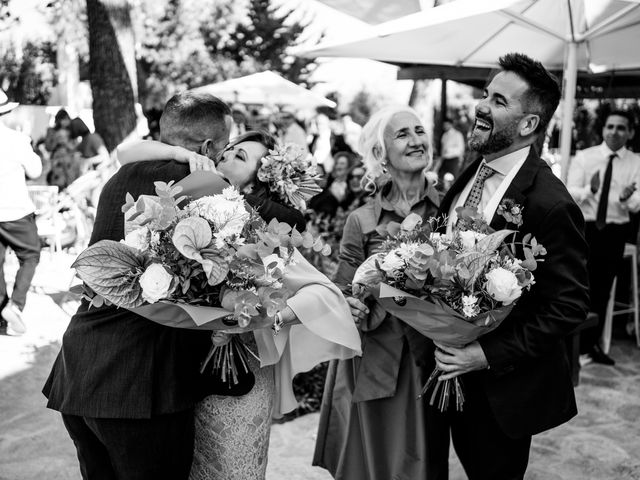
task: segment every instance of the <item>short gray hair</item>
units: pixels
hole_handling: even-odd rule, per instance
[[[383,108],[372,115],[368,122],[363,126],[359,141],[359,149],[362,153],[363,157],[363,162],[366,172],[363,178],[363,187],[369,191],[375,191],[377,187],[381,183],[385,183],[383,164],[387,155],[384,135],[387,127],[393,117],[399,113],[409,113],[419,118],[418,114],[413,108],[403,105],[392,105]],[[428,163],[425,171],[432,166],[432,148],[430,140],[427,153]]]

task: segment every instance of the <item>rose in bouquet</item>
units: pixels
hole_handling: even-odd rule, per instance
[[[440,234],[434,219],[423,225],[419,215],[411,214],[400,224],[389,223],[384,232],[388,237],[380,252],[371,257],[357,270],[352,283],[354,294],[362,295],[373,292],[384,309],[405,322],[427,337],[445,345],[462,347],[497,327],[511,311],[515,303],[535,282],[533,273],[545,250],[531,235],[524,235],[520,241],[516,241],[517,230],[492,231],[484,219],[474,210],[460,208],[457,212],[459,220],[450,234]],[[462,387],[458,378],[439,382],[440,371],[436,368],[423,389],[423,395],[431,391],[430,404],[437,403],[441,410],[447,409],[451,398],[455,400],[456,409],[462,409],[464,398]]]
[[[283,287],[282,276],[297,247],[314,245],[316,241],[308,234],[301,233],[287,225],[273,220],[267,225],[244,201],[243,197],[232,187],[228,187],[218,194],[203,196],[180,206],[186,199],[180,195],[182,188],[171,183],[156,182],[156,196],[143,195],[135,201],[129,194],[123,209],[126,220],[126,238],[120,242],[104,240],[92,245],[80,254],[73,265],[85,285],[85,294],[95,306],[106,301],[119,307],[127,308],[149,319],[168,326],[186,328],[198,328],[216,331],[247,331],[272,325],[275,315],[286,307],[286,300],[292,294]],[[234,335],[229,343],[221,343],[217,337],[209,357],[224,381],[237,382],[236,358],[240,367],[247,371],[246,354],[250,350]]]

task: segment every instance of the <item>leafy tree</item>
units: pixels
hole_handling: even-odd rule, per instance
[[[368,121],[372,113],[377,109],[378,103],[367,90],[363,89],[356,94],[349,105],[348,112],[354,121],[362,126]]]
[[[138,60],[140,95],[144,110],[161,109],[168,98],[178,91],[220,81],[255,71],[249,61],[239,64],[218,54],[211,55],[205,45],[201,29],[203,19],[210,23],[221,41],[228,36],[228,28],[236,19],[237,6],[230,0],[205,2],[190,0],[165,0],[159,10],[157,0],[144,4],[141,14],[146,20],[142,28],[142,41]]]
[[[134,82],[136,77],[135,72],[135,61],[132,28],[130,13],[131,8],[127,0],[87,0],[87,13],[89,33],[89,72],[93,96],[93,114],[96,131],[103,137],[106,147],[111,151],[134,130],[136,126]]]
[[[45,105],[47,104],[53,88],[56,84],[55,55],[55,49],[49,41],[36,44],[29,42],[22,49],[20,56],[14,47],[9,48],[0,54],[0,84],[7,94],[9,98],[23,104]]]
[[[309,39],[305,37],[305,29],[309,26],[308,22],[296,21],[292,19],[293,10],[284,11],[279,7],[273,5],[271,0],[249,0],[246,21],[238,23],[236,27],[230,31],[230,35],[221,35],[217,30],[218,26],[216,21],[203,23],[201,30],[205,38],[205,43],[212,56],[216,57],[221,55],[232,60],[239,65],[252,59],[260,70],[273,70],[279,72],[286,78],[296,83],[304,83],[305,79],[315,66],[314,60],[292,56],[287,52],[290,47],[298,46]]]

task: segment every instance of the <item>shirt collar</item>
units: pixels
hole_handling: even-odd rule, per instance
[[[391,188],[391,181],[382,186],[375,196],[373,201],[374,211],[376,222],[379,221],[380,215],[382,214],[382,210],[391,211],[391,212],[395,211],[394,205],[385,197],[389,192]],[[414,206],[429,199],[434,205],[439,206],[439,198],[436,190],[430,186],[429,181],[425,179],[425,189],[419,200]]]
[[[505,176],[511,171],[511,169],[521,161],[527,158],[529,154],[531,146],[527,146],[523,148],[510,153],[501,157],[495,159],[490,162],[483,161],[490,167],[498,173]]]
[[[600,146],[600,151],[601,149],[602,154],[605,158],[609,158],[610,155],[615,154],[620,158],[624,157],[627,150],[625,146],[624,146],[615,152],[610,149],[604,141]]]

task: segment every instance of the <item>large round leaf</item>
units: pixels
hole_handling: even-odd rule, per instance
[[[146,262],[146,257],[138,250],[127,246],[121,243],[109,240],[102,240],[89,247],[79,255],[72,265],[76,270],[78,276],[95,292],[117,306],[128,308],[136,307],[144,303],[141,297],[141,289],[137,283],[130,281],[131,275],[137,271],[144,269]]]

